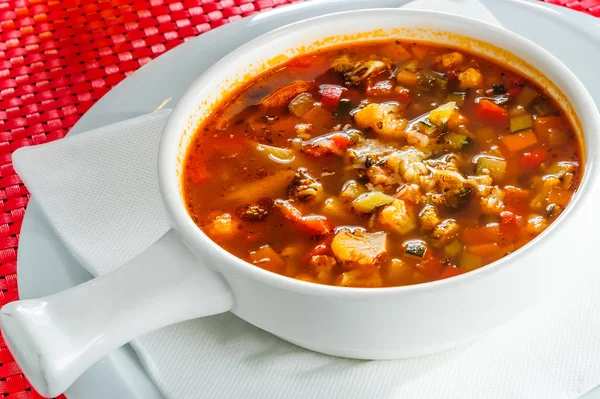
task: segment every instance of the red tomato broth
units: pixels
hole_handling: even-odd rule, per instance
[[[374,287],[416,284],[453,276],[479,268],[517,250],[543,231],[562,211],[582,178],[582,151],[574,130],[560,107],[535,84],[504,67],[462,51],[409,42],[385,41],[320,52],[292,59],[283,66],[257,78],[207,118],[194,137],[184,162],[183,193],[191,217],[216,243],[234,255],[267,270],[310,282],[355,287]],[[421,175],[423,181],[410,181],[392,168],[389,154],[373,151],[361,169],[349,161],[350,153],[375,141],[401,154],[409,147],[427,156],[412,164],[424,164],[430,175]],[[357,210],[357,196],[341,195],[349,181],[356,181],[363,192],[381,194],[385,203],[367,212]],[[350,58],[349,65],[370,65],[374,71],[362,79],[334,70],[342,57]],[[365,128],[371,103],[377,111],[393,109],[394,125],[391,135],[384,118]],[[448,120],[436,126],[431,111],[451,101],[457,100]],[[441,174],[441,185],[456,178],[460,190],[449,195],[439,187],[428,194],[427,186]],[[385,250],[371,254],[376,245],[347,253],[357,243],[379,243],[380,234],[386,234]],[[405,215],[405,225],[385,225],[387,215]],[[502,206],[482,206],[498,190]],[[458,52],[463,60],[446,66],[443,59]],[[409,185],[418,185],[421,199],[413,203]],[[435,219],[423,214],[428,205],[434,208]],[[395,208],[402,201],[405,213]],[[298,180],[309,184],[293,186]],[[386,68],[375,71],[380,62]],[[428,145],[420,143],[425,134]],[[492,180],[480,185],[478,179]],[[464,79],[471,87],[460,86]]]

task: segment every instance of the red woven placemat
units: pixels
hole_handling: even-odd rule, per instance
[[[128,75],[160,54],[201,33],[259,11],[293,2],[299,0],[0,0],[0,279],[0,306],[18,298],[16,263],[19,233],[28,200],[28,192],[12,168],[11,155],[16,148],[61,139],[75,123],[97,100]],[[7,398],[20,399],[41,398],[30,388],[0,336],[0,394]],[[543,0],[600,17],[600,0]]]

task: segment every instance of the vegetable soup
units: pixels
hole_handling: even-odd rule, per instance
[[[261,268],[304,281],[348,287],[379,287],[409,285],[451,277],[477,269],[512,253],[541,233],[561,214],[578,187],[583,173],[580,142],[563,110],[539,86],[507,68],[459,50],[412,42],[386,41],[357,45],[301,56],[257,78],[214,111],[202,124],[188,149],[183,172],[183,195],[192,219],[212,240],[234,255]]]

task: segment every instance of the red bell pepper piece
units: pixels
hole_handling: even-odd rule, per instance
[[[335,134],[331,136],[329,140],[331,141],[332,145],[336,147],[339,151],[344,151],[348,148],[351,143],[351,139],[345,134]]]
[[[439,278],[444,279],[456,276],[465,273],[462,271],[458,268],[452,265],[448,265],[442,273]]]
[[[441,261],[437,257],[433,255],[431,250],[430,252],[429,248],[425,253],[423,257],[422,261],[415,266],[416,269],[421,271],[431,278],[438,278],[442,270],[443,265]]]
[[[340,100],[343,94],[347,89],[338,85],[324,84],[319,86],[321,97],[321,102],[324,107],[328,107],[335,108],[339,105]]]
[[[519,234],[519,232],[524,223],[522,216],[521,216],[509,211],[505,211],[500,213],[500,231],[501,237],[504,242],[511,242],[515,240]]]
[[[507,92],[508,95],[512,98],[514,98],[518,96],[522,90],[523,86],[524,88],[524,83],[520,80],[516,79],[512,79],[509,83],[509,88]]]
[[[524,153],[520,161],[521,165],[525,168],[529,169],[533,169],[538,167],[544,162],[548,159],[549,155],[547,150],[541,147],[528,152]]]
[[[483,122],[490,124],[497,125],[507,125],[509,121],[509,115],[507,111],[503,108],[492,102],[488,100],[482,100],[475,104],[475,113],[478,119]]]
[[[411,92],[407,89],[403,89],[398,93],[397,98],[398,102],[402,104],[408,104],[413,101],[412,100],[410,93]]]
[[[343,133],[334,133],[328,135],[316,137],[303,144],[302,148],[302,152],[314,158],[320,158],[332,154],[340,154],[353,144],[353,143],[349,136]]]
[[[328,249],[328,245],[324,243],[321,243],[317,245],[309,252],[309,258],[313,257],[311,256],[322,255],[326,253]]]

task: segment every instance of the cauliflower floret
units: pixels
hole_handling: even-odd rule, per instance
[[[366,169],[366,174],[369,179],[369,181],[375,185],[384,185],[384,186],[397,184],[393,176],[391,176],[390,170],[377,165],[374,165]]]
[[[459,159],[457,155],[453,154],[448,154],[436,159],[430,159],[423,161],[426,165],[434,169],[442,170],[451,171],[459,173],[460,172],[459,167]]]
[[[358,85],[362,81],[370,76],[374,76],[378,74],[388,68],[387,64],[381,61],[371,60],[367,61],[359,62],[357,66],[352,70],[345,73],[344,76],[346,84],[351,85]]]
[[[431,176],[421,176],[420,181],[421,186],[427,194],[430,202],[435,205],[444,206],[450,208],[457,208],[467,200],[472,192],[472,188],[468,185],[465,177],[457,171],[447,170],[433,169]]]
[[[561,184],[561,182],[556,176],[550,175],[544,179],[541,184],[541,187],[530,203],[530,207],[537,210],[541,210],[544,206],[549,193],[552,188]]]
[[[233,220],[231,214],[227,213],[218,216],[210,222],[210,223],[206,228],[207,233],[212,236],[219,237],[224,237],[231,236],[235,234],[237,230],[237,224]]]
[[[425,154],[415,149],[410,149],[403,151],[396,151],[389,155],[386,163],[394,172],[398,174],[407,182],[417,182],[420,176],[430,173],[429,172],[425,164],[421,161],[425,158]]]
[[[357,62],[353,60],[347,55],[343,55],[338,57],[333,60],[331,65],[333,70],[340,73],[345,73],[350,71],[354,69],[357,63]]]
[[[407,120],[400,117],[400,105],[392,103],[382,103],[380,104],[374,103],[368,105],[353,115],[359,128],[364,129],[370,128],[377,133],[385,136],[396,137],[402,137],[408,124]]]
[[[323,194],[323,186],[319,181],[308,172],[306,168],[299,168],[293,179],[287,188],[287,195],[304,202],[307,202],[315,200]]]
[[[310,123],[301,123],[295,125],[297,136],[303,139],[308,139],[311,137],[310,133],[313,129],[313,125]]]
[[[477,88],[482,86],[483,80],[482,74],[476,69],[472,68],[468,68],[467,70],[458,74],[459,84],[460,89],[472,89]]]
[[[445,71],[448,71],[454,68],[460,64],[464,61],[464,57],[461,53],[455,52],[451,52],[436,57],[435,60],[436,65],[441,69]]]
[[[377,60],[359,60],[361,61],[353,60],[349,55],[343,55],[333,60],[331,66],[334,71],[344,74],[345,81],[347,85],[358,85],[363,80],[370,76],[374,76],[387,69],[390,66],[385,62]]]
[[[310,260],[310,264],[316,275],[318,281],[324,283],[330,282],[333,276],[333,270],[337,263],[336,259],[330,256],[324,255],[313,255]]]
[[[415,130],[410,130],[405,133],[406,137],[407,143],[416,147],[424,150],[428,149],[430,142],[429,137],[425,134]]]
[[[416,226],[415,216],[407,209],[405,201],[397,199],[390,204],[381,209],[378,219],[380,224],[399,234],[405,234],[413,230]]]
[[[481,193],[488,189],[488,187],[492,185],[493,181],[492,177],[488,175],[479,175],[475,176],[469,176],[468,181],[467,179],[468,184],[474,188],[476,193]]]
[[[351,264],[355,266],[366,266],[376,264],[386,254],[387,234],[383,232],[369,233],[363,230],[359,230],[351,231],[347,229],[343,229],[338,231],[333,240],[331,246],[332,251],[335,257],[342,262]]]
[[[395,148],[384,144],[378,140],[368,139],[345,151],[344,158],[345,162],[350,165],[355,169],[365,169],[370,166],[376,164],[384,163],[389,154],[396,150]]]
[[[426,205],[419,214],[419,221],[421,225],[422,230],[426,232],[432,232],[440,222],[436,209],[433,205]]]
[[[505,210],[504,200],[505,194],[504,190],[496,186],[494,186],[482,191],[479,201],[482,212],[486,214],[498,214]]]
[[[398,188],[397,192],[395,196],[398,198],[410,203],[417,204],[421,202],[422,198],[422,194],[420,188],[417,184],[411,183],[413,184],[405,184]]]
[[[446,219],[437,225],[434,229],[432,233],[432,237],[434,240],[435,245],[439,246],[444,245],[452,239],[458,235],[459,229],[459,225],[455,220],[451,219]]]
[[[421,178],[421,180],[427,188],[432,187],[437,188],[439,192],[445,192],[455,190],[465,185],[466,181],[465,177],[457,171],[449,169],[448,170],[442,169],[433,169],[432,172],[431,178]]]
[[[531,215],[528,219],[526,226],[526,230],[531,234],[539,234],[543,231],[548,227],[548,223],[547,219],[542,216],[536,215]]]
[[[482,211],[487,214],[498,214],[505,210],[504,200],[505,196],[505,191],[497,186],[492,186],[493,180],[491,176],[487,175],[480,175],[478,176],[470,176],[467,181],[470,186],[474,189],[479,199],[480,206]]]

